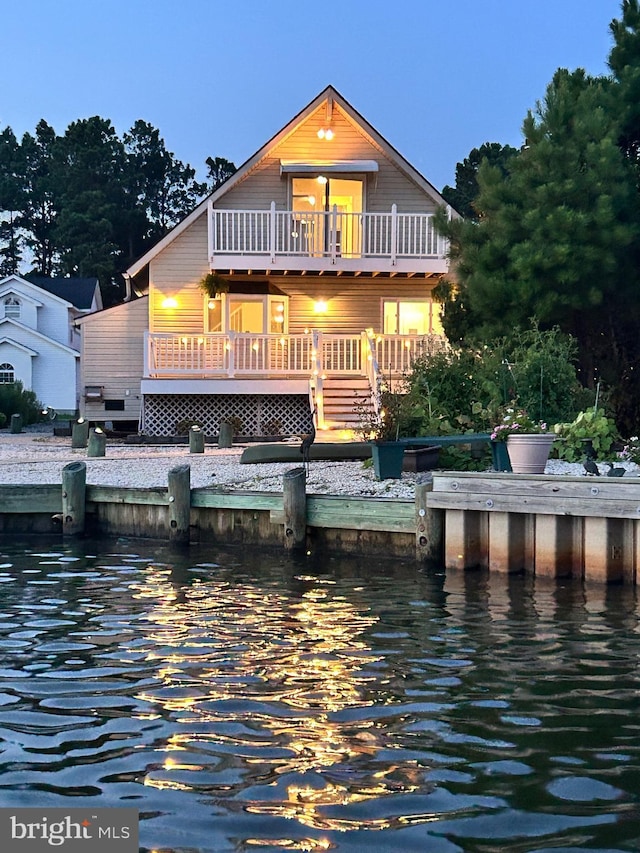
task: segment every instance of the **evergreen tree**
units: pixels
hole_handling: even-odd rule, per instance
[[[0,278],[18,272],[21,259],[21,236],[16,219],[16,215],[22,204],[22,168],[19,144],[11,128],[7,128],[0,133]]]
[[[623,386],[638,354],[637,331],[631,340],[628,329],[638,322],[634,247],[640,237],[640,213],[632,172],[617,144],[619,135],[615,89],[609,80],[589,78],[583,71],[557,71],[543,101],[526,119],[522,128],[529,147],[508,161],[506,173],[485,161],[478,170],[477,222],[440,220],[440,227],[449,234],[460,288],[445,294],[445,329],[454,339],[507,335],[516,327],[525,328],[535,316],[544,328],[556,325],[577,339],[582,381],[590,385],[597,376],[605,378],[622,422],[629,424],[636,415],[637,403],[631,401]]]
[[[208,157],[205,162],[208,168],[208,177],[212,182],[211,191],[215,191],[219,187],[238,170],[232,162],[220,157]]]
[[[477,219],[477,213],[474,203],[478,195],[478,187],[477,176],[480,165],[485,161],[500,168],[502,172],[506,174],[508,163],[512,156],[518,153],[512,146],[486,142],[479,148],[474,148],[464,160],[456,165],[456,179],[455,188],[447,185],[443,188],[441,194],[450,205],[462,216],[469,219]]]

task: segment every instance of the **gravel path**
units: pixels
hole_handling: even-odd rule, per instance
[[[87,458],[85,449],[72,449],[70,437],[54,437],[50,426],[45,425],[29,429],[17,436],[0,430],[0,484],[61,483],[62,469],[69,462],[81,460],[87,464],[87,484],[123,487],[166,487],[169,470],[180,463],[190,465],[192,487],[216,487],[226,490],[282,491],[283,473],[296,465],[289,463],[238,464],[243,446],[223,449],[207,444],[204,454],[190,454],[186,445],[128,445],[107,441],[106,457],[102,458]],[[366,495],[405,499],[414,499],[416,479],[429,478],[429,474],[404,473],[401,480],[376,481],[372,467],[365,467],[362,462],[315,462],[311,463],[308,484],[308,493],[327,494]],[[545,473],[554,474],[583,475],[582,465],[550,460]],[[626,468],[629,476],[639,476],[639,468],[632,463],[615,462]],[[600,463],[601,473],[605,473],[606,467]]]

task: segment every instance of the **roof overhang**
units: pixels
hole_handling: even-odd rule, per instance
[[[308,174],[327,173],[374,173],[378,171],[378,163],[373,160],[347,160],[325,161],[302,161],[280,160],[280,173]]]

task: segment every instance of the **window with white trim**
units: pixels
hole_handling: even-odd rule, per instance
[[[21,302],[16,296],[9,296],[4,299],[4,318],[19,319],[21,315]]]
[[[9,363],[2,363],[0,366],[0,384],[9,384],[15,382],[15,370],[13,366]]]
[[[441,305],[430,299],[384,299],[383,304],[383,333],[388,334],[417,335],[426,335],[431,334],[444,335],[441,319]]]

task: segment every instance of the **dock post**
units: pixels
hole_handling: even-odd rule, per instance
[[[62,471],[62,528],[63,536],[72,536],[84,534],[85,528],[86,466],[84,462],[77,461],[65,465]]]
[[[89,423],[83,418],[81,418],[72,424],[72,441],[71,445],[73,449],[86,448],[88,443]]]
[[[104,457],[106,448],[106,434],[98,426],[96,429],[89,429],[87,453],[88,457]]]
[[[283,479],[284,536],[285,549],[292,550],[303,548],[306,543],[306,472],[304,467],[290,469],[285,472]]]
[[[193,454],[198,453],[204,453],[205,448],[204,445],[204,433],[200,427],[194,424],[189,430],[189,452]]]
[[[233,444],[233,426],[231,423],[221,422],[219,426],[218,447],[223,448],[230,448]]]
[[[415,498],[416,520],[416,556],[418,560],[443,563],[444,528],[444,510],[428,507],[428,495],[433,489],[433,482],[416,483]]]
[[[190,511],[191,507],[190,484],[190,465],[182,464],[171,469],[168,474],[169,530],[169,540],[174,543],[182,544],[189,543],[190,537]]]
[[[23,419],[21,414],[16,413],[11,415],[10,424],[10,434],[20,434],[22,431],[23,423]]]

